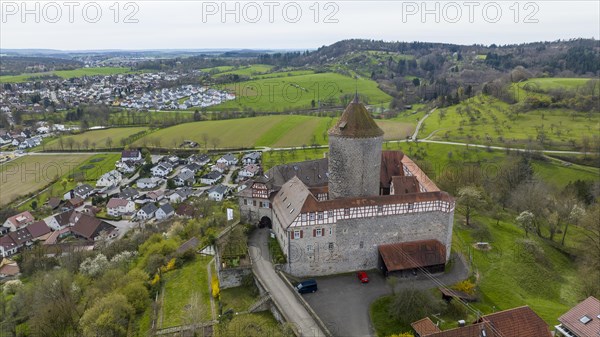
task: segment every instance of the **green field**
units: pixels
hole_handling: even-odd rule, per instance
[[[180,269],[173,270],[164,275],[164,301],[161,308],[160,316],[163,317],[161,328],[165,328],[187,324],[191,324],[188,316],[193,314],[186,311],[194,297],[198,296],[201,306],[202,315],[207,321],[211,319],[210,296],[208,285],[207,266],[210,261],[210,257],[198,256],[194,261],[185,265]]]
[[[104,149],[109,148],[107,145],[107,140],[109,137],[112,141],[110,148],[122,146],[120,143],[122,138],[124,139],[136,133],[148,130],[148,127],[128,127],[126,128],[113,128],[98,130],[94,130],[74,135],[66,135],[62,136],[62,147],[59,138],[52,139],[43,145],[43,150],[64,150],[83,149]],[[69,139],[73,139],[72,148],[71,148]],[[86,140],[88,144],[87,148],[85,146]]]
[[[89,158],[77,165],[72,166],[68,172],[63,175],[35,199],[40,205],[47,201],[50,197],[62,197],[66,192],[75,187],[80,183],[87,183],[94,187],[99,177],[105,173],[115,169],[115,162],[120,159],[120,153],[104,153],[91,156],[87,155]],[[32,200],[20,206],[20,209],[24,210],[31,209]]]
[[[59,155],[29,155],[15,159],[14,161],[0,165],[0,206],[6,205],[19,197],[36,191],[51,183],[60,177],[70,174],[85,160],[91,156],[88,154],[61,154]]]
[[[533,78],[523,82],[524,87],[528,83],[532,83],[540,89],[544,91],[547,91],[552,89],[563,88],[570,90],[576,90],[583,87],[588,84],[592,80],[589,78]],[[597,84],[595,89],[597,95],[600,91],[600,85]]]
[[[258,146],[277,147],[287,147],[317,144],[327,144],[326,131],[334,123],[334,119],[327,117],[318,117],[294,115],[273,115],[248,118],[187,123],[174,126],[156,131],[136,141],[134,145],[139,146],[143,144],[156,144],[159,139],[161,147],[174,147],[185,139],[195,141],[204,147],[204,135],[208,136],[207,148],[250,148]],[[386,120],[376,120],[380,127],[386,131],[385,139],[403,139],[414,130],[414,126],[408,123]]]
[[[392,98],[379,89],[376,82],[369,79],[361,78],[357,80],[335,73],[319,73],[303,75],[261,79],[224,85],[226,89],[236,92],[237,99],[230,101],[208,108],[212,110],[233,110],[242,111],[246,109],[257,111],[277,112],[290,111],[296,109],[312,109],[311,101],[329,102],[338,106],[347,103],[340,101],[340,96],[347,95],[351,97],[357,89],[360,94],[368,98],[368,104],[388,103]]]
[[[15,83],[31,81],[36,79],[36,77],[54,75],[67,79],[68,78],[88,76],[99,75],[108,75],[131,72],[130,68],[118,67],[98,67],[96,68],[82,68],[71,70],[65,70],[36,73],[26,73],[19,75],[14,75],[0,76],[0,83]]]
[[[579,146],[582,136],[600,133],[600,118],[599,114],[591,115],[566,109],[540,109],[524,113],[518,113],[514,111],[515,107],[487,96],[478,96],[447,108],[438,109],[426,120],[419,133],[421,139],[428,137],[433,140],[444,140],[487,145],[493,145],[513,147],[541,146],[540,135],[544,140],[543,147],[547,149],[572,150]]]
[[[235,68],[220,72],[216,77],[232,74],[236,74],[242,76],[251,76],[265,73],[271,70],[274,67],[270,65],[256,64],[251,65],[243,67]]]
[[[234,66],[215,66],[217,67],[204,68],[200,69],[201,71],[211,73],[219,73],[231,70],[235,68]]]
[[[238,337],[242,336],[247,337],[280,337],[291,336],[294,334],[284,334],[282,330],[282,326],[277,322],[270,312],[266,311],[264,312],[236,315],[229,321],[226,320],[215,327],[214,334],[215,337]]]

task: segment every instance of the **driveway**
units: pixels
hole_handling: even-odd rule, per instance
[[[374,300],[382,296],[391,294],[391,290],[382,274],[376,270],[367,271],[370,280],[369,284],[361,284],[355,273],[316,278],[319,290],[315,293],[302,295],[325,324],[334,336],[354,337],[375,336],[369,314],[369,309]],[[468,268],[462,258],[456,258],[451,271],[445,274],[436,275],[436,279],[447,285],[451,285],[468,277]],[[419,289],[428,289],[438,287],[435,283],[419,273],[416,277],[411,275],[404,278],[399,278],[397,289],[412,287]]]

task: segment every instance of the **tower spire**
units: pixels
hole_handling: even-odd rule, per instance
[[[355,96],[353,102],[354,103],[359,103],[358,88],[358,78],[355,78]]]

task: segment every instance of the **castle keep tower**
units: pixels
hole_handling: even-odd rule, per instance
[[[379,195],[379,191],[382,143],[384,131],[380,129],[372,118],[364,105],[358,101],[357,95],[343,113],[340,119],[329,131],[329,180],[328,184],[329,194],[329,199],[335,199],[351,197],[362,197]]]

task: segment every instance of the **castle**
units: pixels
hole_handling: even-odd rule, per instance
[[[329,131],[329,158],[276,166],[249,183],[247,188],[238,193],[241,215],[247,221],[271,228],[287,259],[283,270],[295,276],[315,276],[378,268],[386,274],[422,268],[435,272],[443,271],[450,254],[455,201],[449,194],[440,190],[412,160],[399,151],[382,151],[383,133],[362,103],[356,97],[344,111],[339,120]]]

